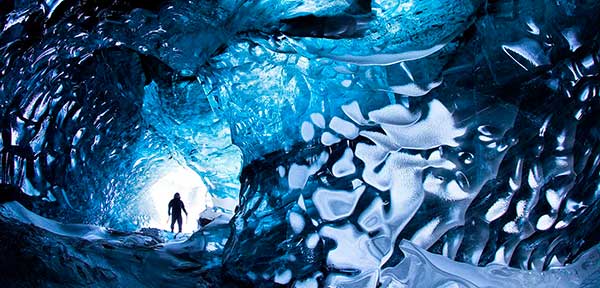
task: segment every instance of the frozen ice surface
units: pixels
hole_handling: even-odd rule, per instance
[[[204,275],[218,272],[220,256],[229,231],[227,223],[216,223],[192,235],[174,237],[169,233],[154,229],[142,229],[136,232],[123,232],[90,225],[76,224],[63,224],[34,214],[16,202],[0,203],[0,224],[4,232],[0,238],[4,244],[1,249],[3,257],[0,261],[2,284],[9,287],[25,287],[42,286],[46,287],[83,286],[106,287],[172,287],[176,286],[189,287],[196,285],[213,286],[217,282]],[[38,261],[30,261],[26,259],[38,259]]]
[[[600,87],[599,1],[363,0],[310,1],[306,0],[134,1],[23,1],[0,1],[0,283],[21,281],[30,286],[56,286],[59,278],[69,285],[112,287],[127,286],[203,286],[378,287],[409,287],[598,286],[600,195]],[[148,207],[149,191],[158,178],[183,167],[200,176],[215,209],[196,216],[203,227],[188,238],[162,243],[172,235],[144,228],[157,212]]]

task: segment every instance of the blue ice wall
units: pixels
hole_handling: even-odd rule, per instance
[[[598,30],[600,6],[596,1],[501,0],[419,1],[176,1],[149,3],[142,1],[4,1],[0,10],[0,89],[2,185],[23,191],[16,197],[38,214],[66,222],[84,222],[129,229],[143,226],[146,218],[136,205],[150,182],[174,161],[201,174],[214,197],[237,201],[230,234],[222,256],[226,279],[259,285],[346,286],[408,285],[406,250],[417,247],[456,261],[480,266],[495,264],[540,271],[566,265],[598,243],[599,148],[598,101]],[[430,285],[471,285],[465,279]]]

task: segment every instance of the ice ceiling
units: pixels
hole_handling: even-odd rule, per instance
[[[384,287],[425,286],[463,287],[557,283],[574,280],[597,266],[578,263],[543,274],[519,274],[518,270],[495,272],[490,264],[539,271],[565,266],[598,249],[600,209],[599,35],[600,3],[594,0],[396,0],[319,0],[125,1],[26,0],[0,2],[0,159],[3,202],[17,200],[35,214],[11,202],[1,207],[0,228],[25,238],[16,244],[51,267],[37,241],[78,248],[77,241],[101,241],[79,254],[66,252],[72,259],[103,259],[98,266],[73,269],[107,269],[106,277],[74,272],[72,282],[151,286],[152,273],[106,260],[141,248],[138,266],[177,271],[177,277],[190,277],[206,285],[238,285],[316,287]],[[192,174],[209,197],[204,200],[234,215],[231,221],[196,234],[181,246],[145,250],[128,236],[106,236],[106,231],[61,223],[83,223],[130,231],[161,221],[147,200],[170,187],[159,180],[178,171]],[[179,257],[201,268],[156,264]],[[14,228],[23,221],[36,227]],[[203,257],[183,257],[194,252]]]

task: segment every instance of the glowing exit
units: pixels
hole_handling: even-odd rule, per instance
[[[168,203],[173,197],[175,193],[179,193],[188,213],[188,218],[182,211],[183,221],[182,233],[191,233],[197,230],[197,225],[198,215],[208,207],[213,207],[210,195],[208,195],[206,187],[200,176],[189,168],[176,166],[165,174],[150,187],[148,192],[153,203],[155,212],[150,217],[149,226],[166,230],[170,230],[171,219],[168,215]],[[178,230],[176,223],[174,232]]]

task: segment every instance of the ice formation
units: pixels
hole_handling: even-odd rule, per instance
[[[600,69],[600,5],[597,1],[545,0],[396,0],[316,0],[123,1],[26,0],[0,2],[0,241],[0,282],[9,286],[188,287],[288,286],[293,287],[487,287],[518,286],[593,287],[599,285],[600,153],[599,91]],[[184,242],[156,229],[145,228],[161,213],[147,207],[159,179],[182,169],[196,173],[214,208],[198,216],[202,227]]]

